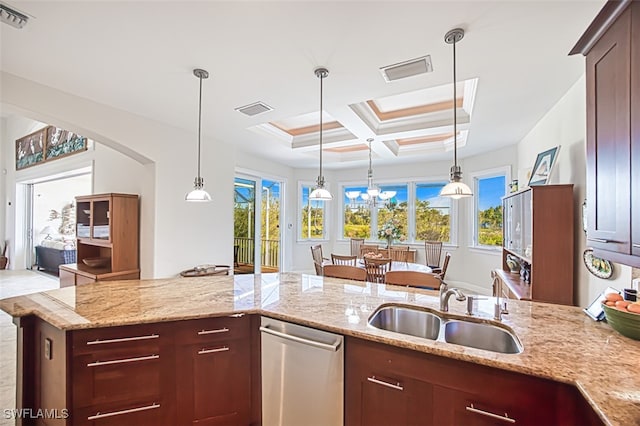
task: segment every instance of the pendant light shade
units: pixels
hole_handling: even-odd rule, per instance
[[[464,36],[464,30],[458,28],[449,31],[445,36],[445,42],[453,45],[453,106],[454,128],[454,164],[451,168],[450,175],[450,182],[442,188],[440,195],[457,199],[474,195],[471,190],[466,184],[462,182],[462,172],[460,166],[457,165],[457,118],[456,105],[457,101],[456,60],[456,43],[460,41]]]
[[[319,156],[319,174],[317,180],[317,186],[309,196],[309,200],[329,201],[333,198],[330,192],[325,187],[325,182],[322,170],[323,148],[323,79],[328,76],[329,72],[326,68],[321,67],[314,70],[314,74],[320,79],[320,106],[319,149],[320,149]]]
[[[204,189],[204,179],[200,176],[201,150],[201,126],[202,104],[202,80],[208,78],[209,74],[206,70],[200,69],[194,69],[193,73],[199,80],[199,91],[198,124],[198,144],[197,167],[197,175],[194,181],[194,189],[185,196],[185,200],[191,202],[207,202],[211,201],[211,197]]]

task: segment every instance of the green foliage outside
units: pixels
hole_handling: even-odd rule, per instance
[[[280,203],[278,199],[271,197],[268,199],[264,196],[262,199],[261,220],[262,238],[272,240],[280,240],[280,230],[279,226],[280,220]],[[267,218],[268,220],[268,227],[267,224]]]
[[[481,245],[498,246],[502,246],[503,238],[502,228],[503,218],[501,206],[495,206],[478,212],[478,243]]]
[[[300,237],[304,239],[323,239],[323,217],[324,211],[322,207],[316,207],[305,205],[302,210],[302,225]]]
[[[450,242],[450,217],[448,209],[431,208],[429,201],[416,201],[416,241],[435,241]]]
[[[366,239],[370,238],[371,216],[369,208],[362,206],[357,207],[353,212],[350,207],[345,207],[344,218],[344,238],[364,238]]]

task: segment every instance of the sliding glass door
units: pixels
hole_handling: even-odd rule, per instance
[[[234,269],[236,274],[248,273],[279,272],[281,263],[282,251],[282,241],[280,229],[281,215],[281,182],[244,175],[235,177],[234,186]]]

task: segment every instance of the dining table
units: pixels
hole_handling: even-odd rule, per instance
[[[409,262],[397,261],[392,261],[390,270],[397,271],[416,271],[420,272],[433,273],[432,268],[423,264]],[[365,268],[364,259],[358,258],[356,261],[356,266],[361,268]],[[329,260],[325,260],[322,266],[330,265],[333,263]]]

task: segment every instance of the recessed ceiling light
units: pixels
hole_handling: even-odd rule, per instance
[[[430,55],[427,55],[422,57],[413,59],[403,62],[379,68],[386,82],[389,82],[433,71],[433,68]]]
[[[234,109],[248,116],[254,116],[274,109],[263,102],[259,101],[254,103],[240,107]]]

